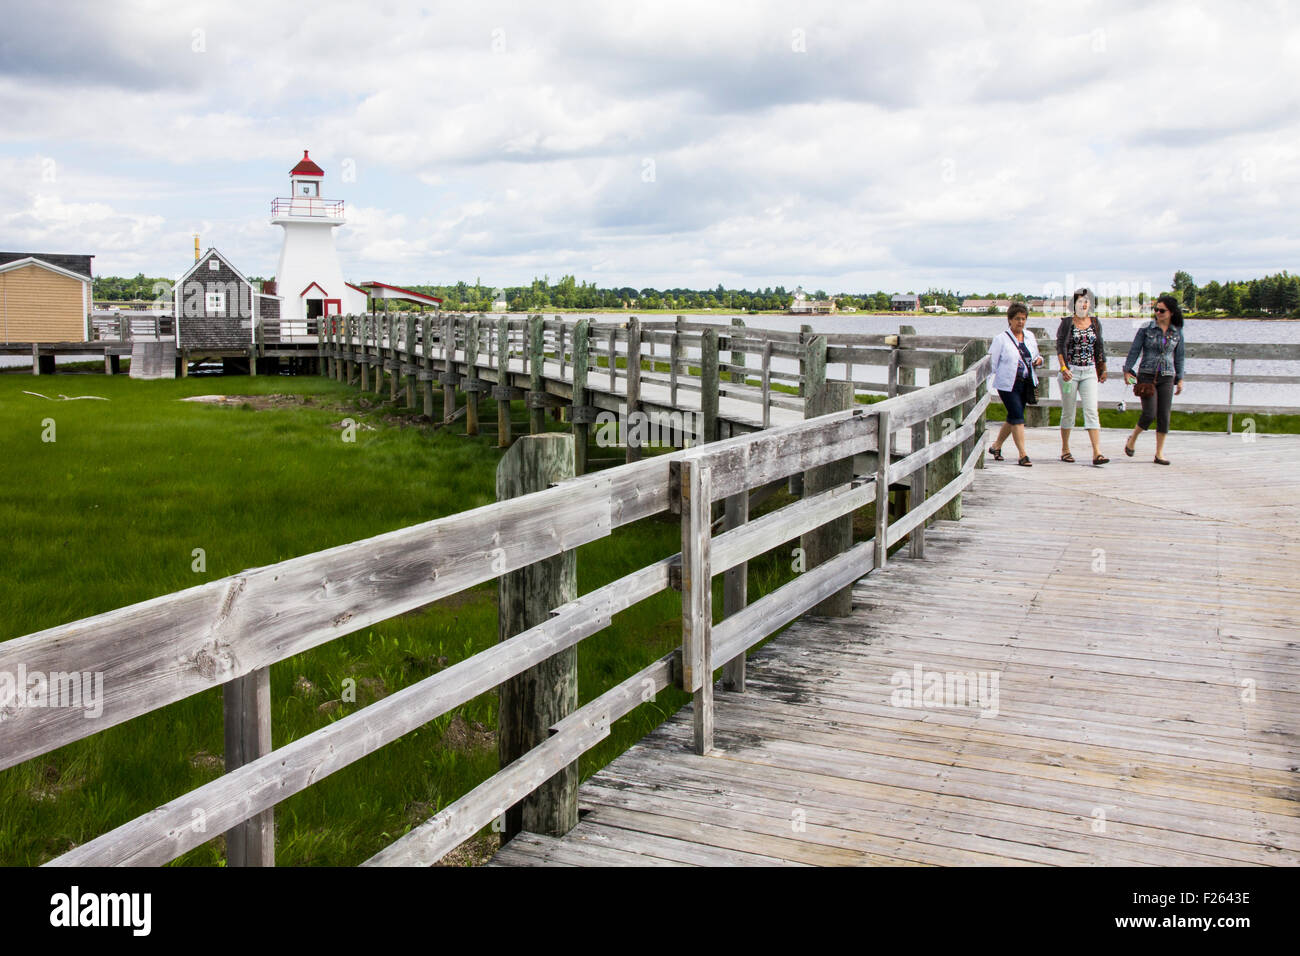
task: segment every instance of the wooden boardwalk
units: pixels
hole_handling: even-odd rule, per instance
[[[691,753],[691,707],[680,712],[580,787],[581,823],[562,839],[522,833],[496,855],[494,865],[859,864],[1024,865],[1295,865],[1300,862],[1300,584],[1300,437],[1173,433],[1168,442],[1169,468],[1152,464],[1152,436],[1127,460],[1119,431],[1103,433],[1112,464],[1099,470],[1086,464],[1087,434],[1074,433],[1077,464],[1060,464],[1056,429],[1030,432],[1031,469],[990,461],[965,496],[962,521],[934,524],[922,560],[900,552],[854,587],[854,613],[847,619],[803,617],[752,655],[745,694],[716,692],[715,749],[705,757]],[[996,714],[986,705],[891,706],[891,695],[921,672],[997,674]]]

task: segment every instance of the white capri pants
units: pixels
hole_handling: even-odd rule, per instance
[[[1061,380],[1062,396],[1062,412],[1060,426],[1064,431],[1074,427],[1076,420],[1076,404],[1082,404],[1084,424],[1085,429],[1100,429],[1098,410],[1098,384],[1096,367],[1090,366],[1070,366],[1072,380],[1068,382]]]

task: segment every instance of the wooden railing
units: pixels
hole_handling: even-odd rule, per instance
[[[607,396],[620,396],[630,412],[646,404],[644,385],[662,385],[668,390],[667,400],[648,404],[699,409],[707,426],[716,419],[719,399],[733,399],[754,406],[748,415],[726,417],[737,427],[768,427],[774,408],[802,414],[807,381],[825,381],[827,367],[845,369],[841,379],[852,383],[854,396],[889,397],[915,389],[914,370],[931,368],[940,355],[967,346],[972,340],[964,336],[917,336],[906,326],[900,335],[820,335],[806,327],[798,333],[750,329],[737,320],[730,326],[684,322],[602,322],[547,320],[539,315],[517,318],[443,314],[343,316],[321,328],[319,353],[324,374],[379,391],[388,373],[391,399],[398,400],[401,378],[406,378],[407,404],[416,404],[415,393],[422,390],[424,411],[432,417],[434,383],[450,384],[466,392],[472,417],[479,391],[491,390],[496,398],[525,399],[538,411],[549,405],[573,403],[576,423],[587,423]],[[862,374],[875,366],[884,369],[883,379]],[[456,412],[455,404],[444,404],[444,417]],[[720,436],[698,435],[702,441]]]
[[[548,738],[372,859],[375,864],[430,862],[484,826],[609,734],[610,724],[671,683],[694,694],[697,751],[711,745],[713,669],[723,666],[743,686],[743,654],[804,611],[826,602],[887,561],[889,549],[908,537],[913,554],[923,554],[926,519],[953,515],[983,453],[987,357],[947,381],[879,402],[683,449],[560,482],[544,490],[237,575],[0,644],[0,672],[103,674],[102,713],[88,721],[81,710],[0,701],[0,768],[8,767],[215,686],[225,687],[227,774],[59,857],[53,865],[163,864],[225,831],[232,865],[273,863],[273,806],[349,764],[596,634],[619,612],[671,587],[682,591],[682,646],[552,724]],[[625,525],[666,512],[681,513],[682,551],[555,607],[546,619],[475,655],[278,749],[271,749],[269,666],[328,641],[570,552]],[[443,325],[450,356],[467,355],[472,376],[479,347],[492,354],[531,356],[533,374],[546,329],[536,319],[522,330],[503,319],[493,330],[477,322]],[[801,535],[809,553],[807,571],[750,605],[743,586],[747,560]],[[803,475],[804,496],[793,504],[748,521],[749,495]],[[851,405],[851,386],[817,379],[802,380],[811,408]],[[852,513],[869,505],[876,509],[871,540],[851,544]],[[592,370],[580,338],[573,352],[557,341],[560,362],[573,362],[575,383]],[[710,581],[718,573],[727,578],[725,617],[714,627]],[[391,360],[394,374],[418,375],[423,366],[385,358],[383,337],[374,340],[376,366]],[[713,329],[700,332],[706,374]],[[716,535],[712,507],[725,503],[725,521]],[[464,381],[456,370],[444,372],[445,392]],[[434,330],[428,316],[419,332],[428,343]],[[370,356],[364,332],[352,349]],[[417,330],[406,327],[406,356]],[[617,351],[618,328],[604,333]]]
[[[1300,344],[1192,342],[1184,345],[1185,360],[1211,359],[1229,362],[1226,372],[1185,371],[1184,383],[1224,383],[1228,385],[1227,403],[1191,403],[1176,399],[1175,410],[1181,412],[1201,412],[1227,414],[1227,432],[1233,431],[1233,416],[1238,413],[1270,414],[1300,414],[1300,405],[1244,403],[1237,400],[1235,391],[1238,384],[1300,386],[1300,367],[1290,374],[1257,374],[1237,372],[1237,361],[1250,361],[1276,363],[1300,363]],[[1036,338],[1046,364],[1039,374],[1044,383],[1053,378],[1059,380],[1060,374],[1057,366],[1055,340],[1040,329]],[[1130,347],[1131,339],[1106,341],[1108,377],[1122,378],[1122,366]],[[1044,408],[1059,408],[1062,400],[1049,398],[1045,388],[1040,390],[1039,405]],[[1129,403],[1134,405],[1131,389],[1127,389]]]
[[[135,340],[156,341],[175,338],[175,319],[169,314],[152,315],[137,313],[120,312],[111,314],[92,314],[90,318],[90,340],[97,342],[118,342],[127,343]]]

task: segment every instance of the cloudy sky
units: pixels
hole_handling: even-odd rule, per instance
[[[571,274],[603,286],[776,286],[855,290],[1038,291],[1069,279],[1168,285],[1175,269],[1186,268],[1201,282],[1300,268],[1300,12],[1289,2],[750,2],[368,2],[95,2],[5,4],[0,59],[0,250],[95,254],[95,274],[178,275],[191,262],[194,231],[250,274],[274,274],[282,232],[268,223],[270,199],[288,194],[288,171],[306,147],[327,172],[323,196],[347,201],[348,223],[336,233],[345,273],[352,281],[528,283],[534,276]]]

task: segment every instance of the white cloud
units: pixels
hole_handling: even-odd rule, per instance
[[[474,277],[505,285],[563,271],[629,285],[805,284],[836,288],[992,287],[1014,281],[1033,286],[1073,270],[1143,272],[1162,285],[1175,268],[1225,277],[1293,267],[1298,244],[1290,224],[1300,182],[1299,17],[1286,5],[1104,1],[1076,8],[1044,3],[925,3],[885,8],[829,3],[485,4],[477,7],[397,2],[366,6],[323,0],[304,18],[298,5],[140,4],[62,24],[61,57],[42,52],[6,58],[0,68],[0,155],[56,157],[63,179],[56,190],[9,182],[1,192],[0,243],[96,252],[98,271],[167,271],[195,227],[254,272],[273,269],[279,234],[258,217],[305,145],[329,172],[326,189],[348,200],[349,222],[337,235],[349,276],[410,283]],[[40,13],[12,24],[6,51],[31,47]],[[352,161],[356,182],[340,182],[342,160]]]

